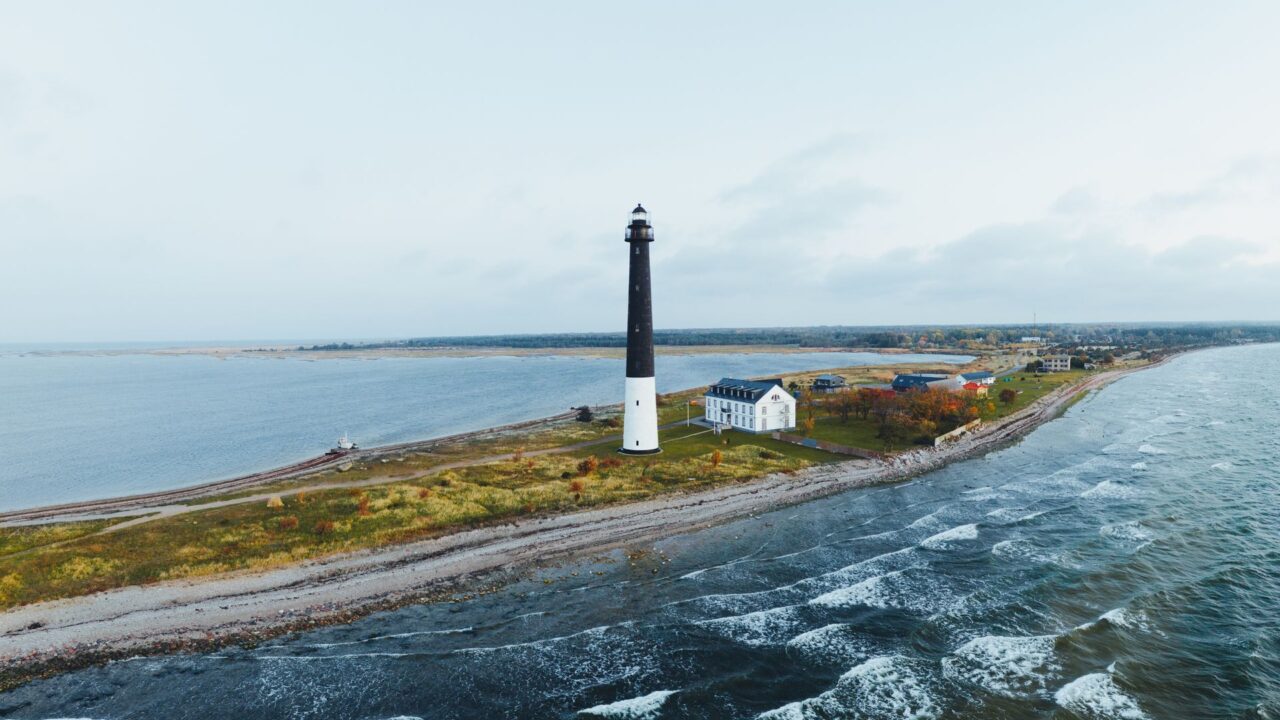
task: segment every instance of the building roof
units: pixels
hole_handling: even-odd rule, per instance
[[[709,387],[706,395],[728,399],[745,400],[755,401],[775,388],[782,389],[782,382],[780,378],[758,381],[729,378],[724,378]]]
[[[967,381],[973,381],[995,377],[992,372],[986,371],[975,371],[977,372],[964,373],[960,376]]]
[[[842,384],[846,382],[845,378],[843,376],[832,374],[821,374],[816,377],[814,381],[816,383],[820,382],[826,384]]]
[[[1060,361],[1065,360],[1070,360],[1072,356],[1065,354],[1056,354],[1052,355],[1047,355],[1042,359],[1051,360],[1056,360]]]
[[[971,381],[964,384],[964,389],[969,390],[977,390],[984,386],[976,382]]]
[[[945,374],[931,373],[904,373],[895,376],[892,383],[892,387],[896,390],[905,390],[917,388],[923,388],[932,383],[949,379],[951,376]]]

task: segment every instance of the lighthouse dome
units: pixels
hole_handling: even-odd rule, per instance
[[[633,224],[637,223],[642,224],[647,223],[647,212],[642,205],[638,204],[631,214],[631,219]]]

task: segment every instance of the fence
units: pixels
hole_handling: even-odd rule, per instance
[[[980,425],[982,421],[978,419],[956,428],[935,438],[932,444],[936,447],[955,439],[968,432]]]

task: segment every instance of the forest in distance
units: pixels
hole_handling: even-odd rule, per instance
[[[904,349],[953,348],[980,349],[1020,343],[1027,337],[1041,337],[1045,345],[1107,345],[1144,350],[1199,347],[1249,342],[1271,342],[1280,340],[1280,325],[1255,323],[1095,323],[1091,324],[1017,325],[886,326],[817,326],[811,327],[668,329],[654,330],[654,343],[660,346],[790,346],[804,348],[847,348]],[[598,332],[427,337],[361,342],[337,342],[296,347],[298,351],[473,348],[522,348],[526,349],[626,347],[626,335],[621,332]]]

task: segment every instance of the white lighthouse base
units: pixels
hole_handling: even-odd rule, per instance
[[[656,390],[654,378],[637,378],[627,377],[625,381],[624,404],[623,443],[620,452],[628,454],[650,454],[660,452],[658,441],[658,428],[656,404]]]

